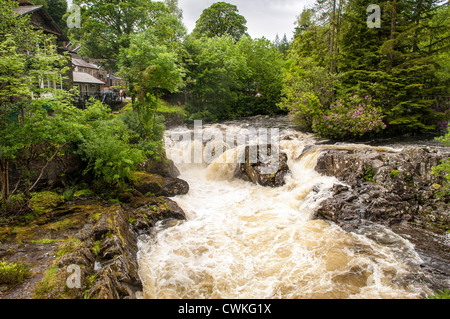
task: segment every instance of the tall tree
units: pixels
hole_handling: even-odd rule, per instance
[[[203,11],[200,17],[197,21],[193,33],[199,36],[203,35],[209,37],[228,35],[232,37],[235,42],[236,42],[246,33],[247,29],[246,25],[247,21],[243,16],[238,13],[239,12],[236,6],[225,2],[217,2],[212,5]]]
[[[93,58],[103,59],[105,64],[115,69],[117,68],[116,63],[120,49],[128,47],[130,42],[130,36],[143,31],[153,26],[156,19],[160,16],[169,12],[163,2],[159,2],[148,0],[75,0],[74,3],[81,6],[81,29],[70,29],[70,33],[74,38],[82,43],[82,53]]]
[[[61,81],[61,76],[69,69],[63,67],[67,62],[67,58],[57,53],[56,47],[53,43],[53,37],[44,35],[42,30],[36,30],[29,20],[29,16],[18,17],[13,11],[17,3],[6,0],[0,0],[0,146],[0,204],[8,207],[11,197],[18,189],[22,181],[25,186],[25,194],[28,198],[31,191],[36,185],[48,163],[56,157],[67,143],[70,131],[67,126],[68,110],[73,109],[68,104],[71,98],[67,92],[50,88],[44,88],[43,81]],[[35,174],[31,169],[31,161],[39,158],[44,159],[45,164],[40,173]],[[21,174],[17,182],[11,186],[9,173],[13,168]],[[53,116],[48,116],[47,110],[53,110]]]

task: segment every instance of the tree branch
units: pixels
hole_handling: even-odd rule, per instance
[[[42,177],[44,171],[47,167],[52,160],[53,162],[53,160],[62,148],[68,144],[68,142],[65,143],[59,147],[57,149],[50,159],[49,159],[41,170],[39,175],[37,179],[31,187],[30,186],[29,192],[31,192],[37,184]]]

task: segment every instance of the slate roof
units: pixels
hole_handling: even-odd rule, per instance
[[[75,72],[74,70],[73,75],[73,82],[76,83],[96,84],[105,85],[105,82],[102,81],[94,77],[89,74],[82,72]]]
[[[73,65],[81,67],[89,68],[98,70],[100,67],[96,65],[85,61],[81,59],[73,58],[72,57],[72,61]]]

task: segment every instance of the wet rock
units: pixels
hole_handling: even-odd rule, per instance
[[[450,151],[444,149],[434,152],[427,148],[413,147],[406,147],[400,152],[396,152],[385,149],[376,149],[368,147],[348,150],[324,150],[318,159],[315,169],[321,174],[336,177],[348,186],[336,185],[333,190],[333,196],[322,203],[316,214],[317,218],[329,219],[349,229],[358,226],[363,219],[389,226],[404,223],[409,223],[438,232],[444,232],[449,230],[450,220],[450,214],[446,205],[449,199],[441,198],[435,186],[443,183],[442,179],[431,174],[433,166],[439,165],[442,159],[447,158]],[[439,222],[430,222],[427,215],[438,216]]]
[[[145,234],[149,234],[151,229],[158,221],[171,219],[180,220],[185,220],[186,216],[183,210],[178,205],[178,204],[169,198],[161,197],[157,198],[153,197],[146,200],[138,200],[132,205],[135,209],[131,214],[132,225],[134,230],[140,235]]]
[[[146,172],[150,174],[155,174],[159,175],[163,177],[170,177],[175,178],[181,175],[178,169],[172,160],[165,158],[164,159],[160,161],[156,161],[149,159],[139,166],[139,170],[142,171]]]
[[[432,290],[443,289],[450,283],[449,272],[443,270],[443,260],[448,260],[450,243],[445,244],[443,239],[450,229],[450,221],[449,196],[443,197],[439,194],[439,186],[444,182],[441,178],[431,175],[432,167],[440,164],[441,160],[448,158],[450,150],[443,148],[431,149],[424,147],[405,147],[399,152],[381,148],[331,149],[321,146],[323,150],[317,162],[315,170],[324,175],[337,177],[343,184],[334,185],[331,197],[323,201],[312,218],[332,221],[348,232],[358,232],[362,229],[370,229],[377,225],[384,225],[417,246],[416,250],[424,262],[421,266],[427,275],[424,280]],[[437,244],[430,243],[433,237],[441,238]]]
[[[247,146],[245,147],[243,156],[243,163],[238,164],[233,175],[240,179],[264,186],[273,187],[279,187],[285,185],[285,177],[290,171],[287,162],[287,155],[274,146],[269,144],[264,149],[259,145]]]
[[[173,197],[175,196],[187,194],[189,191],[189,184],[185,181],[181,179],[168,177],[163,179],[162,189],[158,192],[155,194],[158,196],[162,196]]]

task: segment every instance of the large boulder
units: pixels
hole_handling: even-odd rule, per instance
[[[290,171],[287,164],[288,158],[286,154],[280,151],[276,146],[270,144],[263,148],[260,145],[246,146],[242,158],[242,163],[237,164],[234,174],[234,176],[240,179],[264,186],[273,187],[279,187],[285,185],[285,177]]]
[[[151,160],[153,159],[148,159],[143,163],[139,166],[139,170],[152,174],[156,174],[165,177],[169,177],[176,178],[180,176],[180,172],[175,165],[173,161],[167,158],[163,158],[161,161]]]
[[[332,197],[324,201],[316,213],[316,217],[331,220],[348,229],[357,228],[363,221],[370,221],[390,226],[401,223],[419,225],[432,231],[445,232],[449,230],[450,216],[446,203],[446,199],[439,196],[439,189],[443,183],[442,178],[431,175],[432,167],[439,165],[441,161],[449,157],[449,150],[410,146],[397,151],[386,148],[374,148],[370,147],[351,149],[324,149],[318,159],[315,170],[323,175],[334,176],[348,186],[335,185]]]

